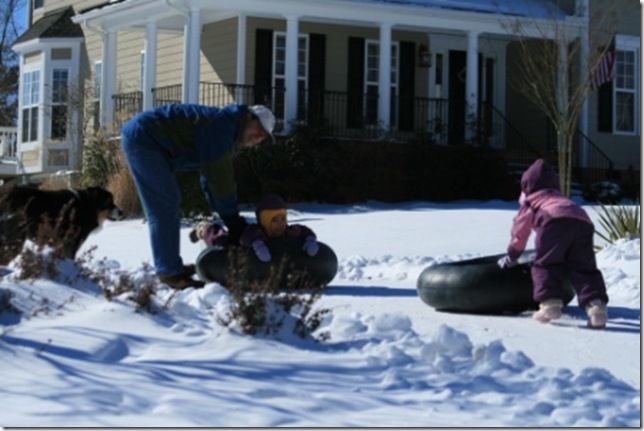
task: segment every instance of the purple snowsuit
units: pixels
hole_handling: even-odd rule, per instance
[[[511,233],[512,238],[507,250],[508,257],[516,261],[524,250],[532,230],[536,231],[535,246],[536,255],[531,268],[531,273],[534,287],[533,298],[536,302],[562,298],[562,280],[568,270],[572,285],[576,292],[580,308],[585,308],[594,300],[608,301],[604,279],[597,267],[593,246],[594,227],[586,212],[581,207],[562,195],[559,190],[558,177],[553,167],[542,159],[537,159],[522,175],[521,184],[522,194],[519,211],[514,219]]]

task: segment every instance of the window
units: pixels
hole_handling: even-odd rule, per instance
[[[637,132],[636,125],[636,103],[637,97],[636,72],[637,66],[636,51],[632,50],[620,50],[619,47],[616,51],[616,59],[614,84],[614,132],[622,134],[634,134]]]
[[[68,100],[68,83],[69,73],[68,69],[54,69],[52,79],[52,105],[50,122],[51,120],[51,139],[65,139],[67,134],[68,114],[67,116],[68,108],[67,104]]]
[[[275,89],[274,99],[274,112],[278,118],[284,119],[285,113],[285,101],[284,100],[286,64],[286,33],[276,33],[274,43],[274,60],[273,85]],[[307,102],[307,95],[309,39],[306,35],[298,36],[297,71],[298,102],[297,115],[298,120],[306,118]]]
[[[639,102],[640,96],[640,48],[639,35],[616,34],[614,39],[615,55],[614,75],[612,80],[599,87],[598,96],[598,131],[622,135],[637,136],[640,132],[641,127],[640,120],[640,106]]]
[[[44,7],[44,0],[33,0],[33,9],[39,9]]]
[[[378,121],[378,98],[379,76],[379,42],[375,41],[366,41],[365,48],[365,95],[366,99],[364,104],[365,110],[364,114],[368,125],[377,125]],[[397,43],[392,43],[391,50],[391,107],[390,128],[397,128],[397,104],[399,64],[398,57],[399,47]]]
[[[38,127],[40,96],[40,70],[33,71],[24,73],[22,77],[22,129],[21,142],[30,142],[38,140]]]

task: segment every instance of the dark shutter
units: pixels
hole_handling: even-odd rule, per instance
[[[365,43],[363,38],[350,37],[348,43],[348,77],[347,81],[348,85],[347,92],[347,127],[362,127],[363,109],[364,73],[364,49]]]
[[[404,131],[412,131],[414,128],[414,106],[415,84],[415,43],[402,41],[400,44],[400,50],[399,91],[400,97],[398,102],[399,124],[399,130]]]
[[[254,95],[255,99],[253,104],[265,104],[272,107],[271,101],[272,97],[271,85],[272,79],[272,55],[273,31],[266,29],[256,29],[255,70],[255,75],[254,80],[255,84]]]
[[[597,91],[598,95],[598,118],[597,123],[599,132],[605,132],[612,133],[613,101],[613,85],[612,81],[609,81],[600,86]]]
[[[308,98],[308,125],[321,125],[324,121],[324,102],[325,80],[326,48],[326,36],[322,34],[310,34],[309,67]]]

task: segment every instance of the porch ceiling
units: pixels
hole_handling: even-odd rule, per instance
[[[79,13],[73,18],[74,22],[87,24],[107,30],[144,30],[147,22],[155,22],[158,30],[162,32],[182,32],[185,24],[185,17],[191,8],[200,9],[202,24],[209,24],[243,14],[248,16],[282,20],[288,17],[294,16],[305,22],[318,22],[342,25],[374,27],[384,23],[390,24],[396,29],[418,31],[462,34],[469,31],[508,36],[504,25],[522,18],[519,13],[501,9],[495,14],[489,5],[487,10],[481,9],[479,0],[479,7],[465,10],[444,7],[446,0],[323,0],[218,0],[112,0],[100,6]],[[538,21],[546,22],[555,18],[544,18],[536,13],[526,18],[529,24]],[[497,1],[488,4],[503,5],[509,0]],[[543,38],[543,29],[534,34]],[[463,0],[452,2],[463,6]]]

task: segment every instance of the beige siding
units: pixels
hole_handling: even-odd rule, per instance
[[[30,151],[23,151],[21,154],[21,159],[23,164],[25,168],[31,167],[35,167],[39,166],[40,162],[40,150],[32,150]]]
[[[201,81],[210,82],[236,83],[237,32],[237,19],[230,19],[224,21],[218,22],[205,26],[202,34],[201,51]]]
[[[26,54],[23,58],[23,64],[27,65],[30,64],[36,63],[42,61],[42,55],[41,51],[36,53],[32,53]]]
[[[171,34],[159,33],[157,43],[158,47],[157,68],[157,87],[172,85],[181,84],[183,74],[184,40],[182,34]]]

